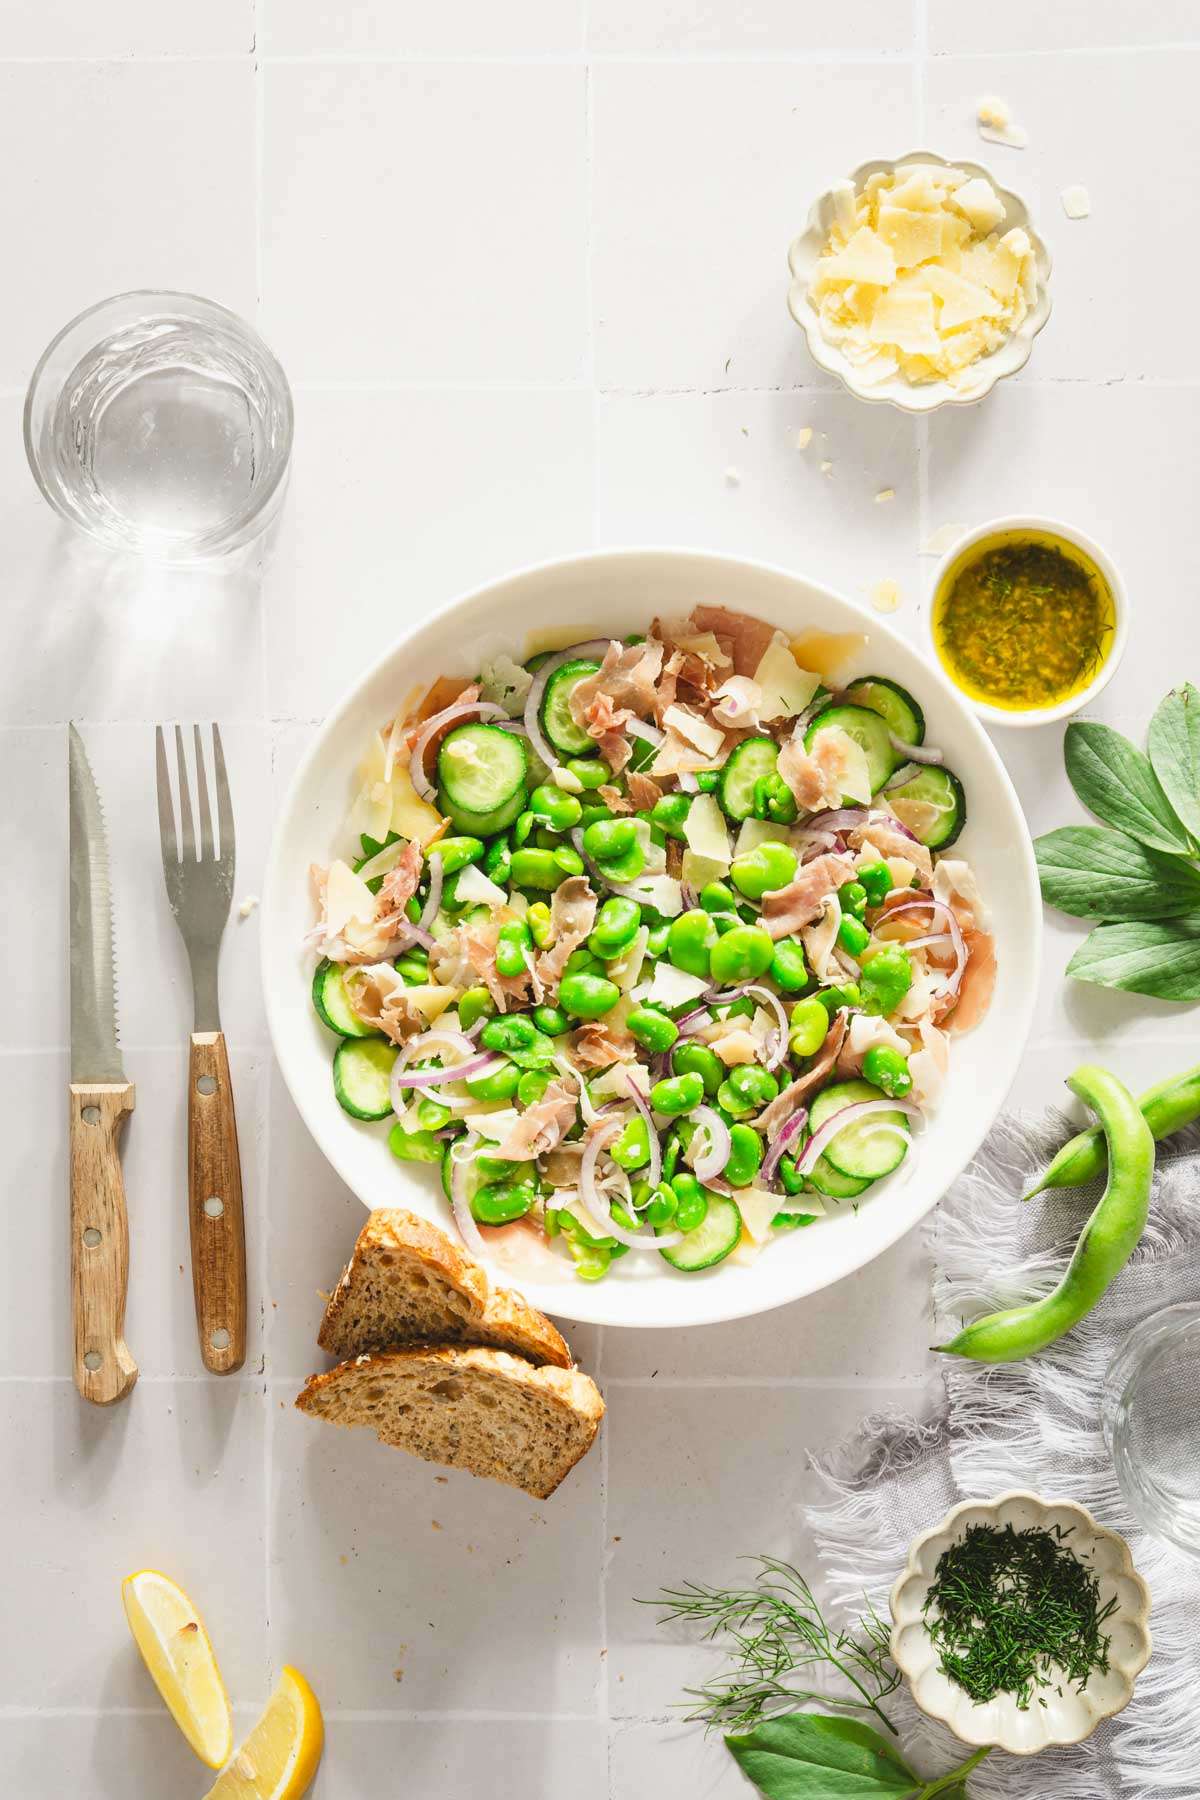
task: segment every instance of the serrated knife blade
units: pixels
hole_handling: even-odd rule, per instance
[[[69,805],[69,943],[71,1032],[69,1108],[70,1241],[74,1377],[80,1396],[96,1405],[110,1405],[127,1396],[139,1373],[123,1336],[128,1277],[129,1233],[119,1141],[135,1102],[134,1086],[126,1080],[117,1035],[111,890],[106,832],[96,784],[80,736],[72,724],[68,735]]]
[[[79,1082],[122,1082],[126,1079],[118,1040],[111,888],[106,828],[97,786],[81,739],[73,723],[69,728],[70,1020],[72,1081]]]

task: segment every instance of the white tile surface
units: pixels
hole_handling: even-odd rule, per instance
[[[267,65],[263,101],[266,131],[262,175],[263,325],[296,380],[414,381],[569,380],[580,376],[586,352],[586,213],[579,200],[584,187],[586,84],[582,68],[548,65],[302,63]]]
[[[657,1791],[732,1800],[745,1786],[720,1746],[674,1724],[674,1704],[705,1656],[634,1603],[673,1579],[730,1579],[738,1554],[777,1550],[815,1571],[798,1510],[814,1488],[806,1459],[875,1408],[924,1402],[929,1269],[917,1236],[809,1303],[699,1333],[567,1331],[610,1408],[598,1447],[548,1503],[437,1470],[294,1412],[323,1303],[364,1214],[307,1137],[269,1062],[258,978],[259,917],[230,921],[221,992],[234,1061],[249,1227],[251,1346],[243,1375],[224,1382],[198,1374],[183,1193],[188,975],[161,890],[149,724],[220,718],[236,797],[240,895],[259,891],[272,818],[314,724],[367,661],[431,607],[502,570],[601,542],[694,542],[782,562],[861,599],[883,577],[901,585],[900,629],[916,631],[933,567],[917,546],[936,525],[1032,507],[1073,519],[1108,544],[1126,574],[1136,622],[1125,666],[1096,711],[1136,736],[1170,677],[1200,667],[1191,579],[1199,367],[1185,313],[1200,272],[1191,238],[1200,24],[1195,7],[864,0],[851,17],[808,0],[554,0],[334,6],[330,0],[118,0],[91,10],[52,0],[11,9],[0,36],[0,231],[9,275],[0,379],[0,805],[8,1004],[0,1028],[9,1225],[0,1292],[0,1513],[9,1547],[0,1666],[0,1763],[14,1794],[152,1800],[204,1784],[133,1654],[119,1606],[120,1577],[150,1563],[181,1577],[205,1612],[245,1731],[285,1659],[309,1673],[330,1717],[316,1800],[367,1800],[403,1785],[441,1797],[491,1792],[627,1800]],[[298,391],[295,475],[278,533],[229,569],[150,571],[99,556],[56,525],[29,480],[20,439],[21,394],[38,352],[74,310],[122,287],[191,286],[243,310],[275,341]],[[1055,252],[1055,313],[1027,373],[978,407],[912,423],[856,404],[813,368],[784,306],[787,246],[817,190],[872,152],[923,141],[982,160],[1030,196]],[[107,802],[112,837],[123,1037],[139,1096],[124,1155],[133,1227],[127,1332],[143,1377],[113,1413],[84,1409],[69,1381],[65,1203],[64,728],[79,719]],[[1050,914],[1041,1002],[1012,1103],[1038,1109],[1086,1055],[1110,1062],[1138,1088],[1195,1059],[1193,1014],[1061,981],[1081,928]],[[1077,816],[1061,766],[1061,732],[996,735],[1035,831]],[[986,92],[1005,94],[1032,137],[1023,154],[979,142],[973,105]],[[1179,332],[1146,329],[1147,280],[1185,307]],[[1058,193],[1070,181],[1090,187],[1093,217],[1068,223]],[[1138,276],[1140,251],[1166,244],[1171,275]]]

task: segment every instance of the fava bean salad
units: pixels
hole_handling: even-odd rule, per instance
[[[686,1275],[757,1255],[774,1234],[807,1226],[901,1167],[946,1078],[952,1032],[975,1024],[990,1001],[996,957],[971,868],[951,851],[966,821],[967,796],[926,733],[920,704],[889,677],[868,675],[837,689],[800,663],[787,636],[763,620],[717,606],[697,606],[687,619],[655,619],[647,635],[589,640],[520,663],[503,654],[486,660],[474,679],[442,679],[408,701],[368,745],[347,834],[354,854],[311,872],[319,919],[306,941],[318,957],[311,994],[318,1017],[337,1039],[332,1070],[336,1099],[354,1119],[390,1122],[388,1146],[399,1161],[435,1165],[461,1238],[478,1254],[499,1236],[552,1254],[583,1280],[603,1279],[621,1258],[651,1256]]]

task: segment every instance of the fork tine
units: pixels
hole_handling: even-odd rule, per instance
[[[215,859],[215,855],[207,776],[201,732],[199,724],[193,726],[196,761],[196,778],[201,834],[201,861],[211,861]]]
[[[179,864],[174,815],[164,734],[161,726],[156,726],[156,771],[159,826],[164,868],[169,870]]]
[[[184,861],[194,861],[196,857],[196,847],[186,758],[181,727],[177,723],[175,730],[179,785],[180,828]]]
[[[214,721],[212,729],[220,843],[220,859],[223,866],[227,864],[232,877],[235,854],[235,832],[230,790],[219,727]]]

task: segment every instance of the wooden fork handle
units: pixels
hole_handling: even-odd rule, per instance
[[[128,1276],[129,1236],[119,1139],[126,1117],[134,1109],[135,1088],[129,1083],[99,1084],[70,1084],[69,1146],[70,1151],[71,1275],[75,1383],[82,1398],[99,1405],[110,1405],[126,1396],[139,1375],[123,1337]]]
[[[192,1272],[198,1334],[203,1363],[211,1373],[226,1374],[238,1370],[246,1360],[247,1287],[241,1170],[233,1092],[223,1032],[191,1034],[188,1122],[189,1154],[189,1208]]]

